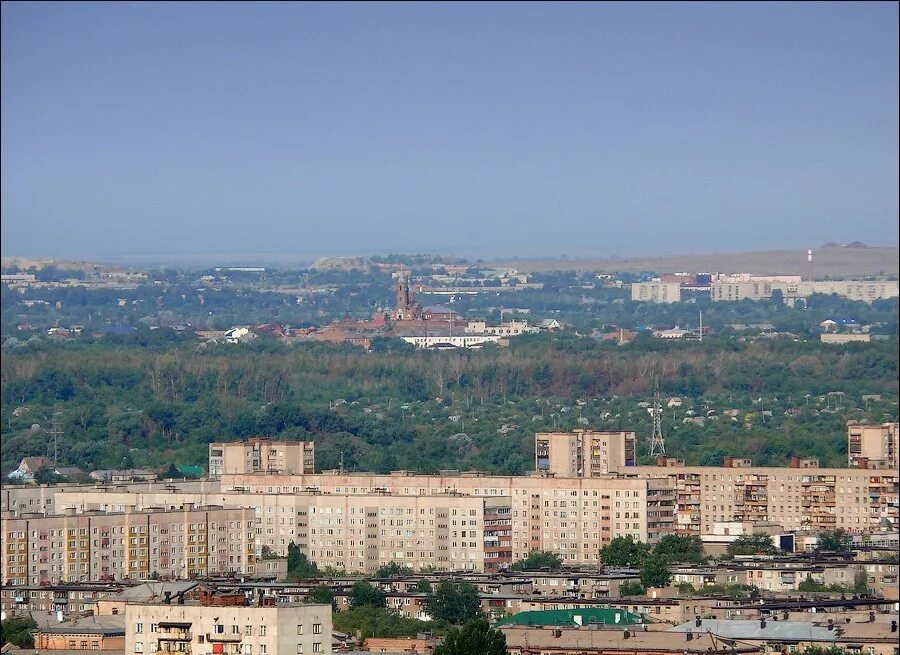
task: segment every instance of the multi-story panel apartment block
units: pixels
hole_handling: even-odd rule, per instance
[[[334,472],[302,476],[222,476],[223,492],[236,489],[253,494],[294,493],[313,491],[331,495],[385,492],[401,496],[455,493],[480,497],[509,497],[511,502],[512,556],[514,560],[524,558],[534,549],[555,550],[570,564],[597,563],[600,548],[614,537],[630,535],[644,542],[655,543],[663,535],[674,530],[674,491],[672,482],[661,475],[658,479],[617,477],[563,478],[539,476],[491,476],[480,474],[422,475],[398,471],[388,475],[361,473],[341,474]]]
[[[33,514],[52,514],[58,511],[59,506],[55,499],[56,495],[68,490],[81,491],[87,489],[113,489],[117,491],[134,493],[156,491],[163,495],[170,492],[211,491],[220,489],[218,481],[198,480],[171,480],[167,481],[106,484],[93,485],[89,487],[73,483],[46,485],[4,485],[0,491],[0,513],[13,516],[24,513]]]
[[[595,432],[591,430],[574,430],[573,432],[535,433],[535,471],[561,477],[593,477],[608,474],[627,466],[635,466],[636,437],[634,432]]]
[[[314,473],[314,446],[313,442],[293,441],[276,441],[261,437],[256,437],[240,442],[218,442],[209,444],[209,473],[212,478],[225,474],[250,474],[257,473],[285,475]]]
[[[675,303],[681,301],[681,282],[663,282],[647,282],[633,283],[631,286],[632,300],[636,301],[660,303]]]
[[[428,562],[422,565],[446,566],[445,570],[489,570],[504,563],[507,558],[522,559],[535,549],[555,550],[570,564],[596,564],[600,548],[614,537],[629,535],[651,544],[674,529],[674,485],[663,475],[656,479],[603,477],[563,478],[540,476],[487,476],[480,474],[418,475],[400,471],[387,475],[333,472],[299,476],[222,475],[222,493],[158,494],[130,494],[90,489],[57,495],[60,507],[75,507],[80,511],[125,506],[137,509],[165,502],[190,502],[248,508],[256,518],[256,549],[266,546],[282,556],[291,540],[301,546],[314,561],[329,561],[328,548],[311,548],[311,507],[336,508],[340,502],[355,508],[358,522],[360,508],[379,507],[418,511],[427,497],[460,497],[453,503],[474,503],[478,525],[474,526],[482,537],[485,563],[472,569],[470,557]],[[359,561],[358,557],[341,556],[344,561]],[[415,550],[413,565],[421,558]],[[380,539],[380,517],[376,536]],[[347,549],[350,536],[343,538]],[[372,562],[367,559],[365,571]]]
[[[26,515],[2,519],[3,550],[2,585],[43,585],[101,580],[145,579],[155,574],[167,578],[253,573],[255,568],[254,513],[242,508],[200,507],[188,503],[175,510],[148,509],[113,513],[89,512],[77,514],[72,509],[61,515]]]
[[[664,474],[675,486],[676,530],[684,534],[712,534],[714,522],[727,521],[775,522],[790,530],[820,530],[840,528],[852,533],[898,527],[898,471],[825,468],[802,468],[796,459],[794,467],[753,467],[741,459],[742,466],[703,467],[685,466],[678,460],[666,459],[663,466],[641,466],[622,469],[624,475],[657,477]]]
[[[319,494],[302,496],[298,500],[299,515],[306,518],[306,531],[299,543],[310,559],[319,565],[345,569],[349,572],[373,572],[386,563],[396,562],[417,571],[428,566],[443,571],[485,571],[486,547],[491,546],[491,563],[499,565],[500,559],[494,547],[500,537],[488,540],[485,533],[485,517],[510,516],[510,501],[509,497],[490,497],[469,496],[456,493],[404,496],[383,493],[379,494]],[[511,563],[510,557],[503,563]]]
[[[876,300],[897,297],[900,292],[900,284],[896,281],[863,281],[859,280],[841,281],[789,281],[774,279],[758,279],[739,281],[718,281],[710,283],[710,298],[714,301],[765,300],[771,298],[775,290],[780,291],[785,299],[806,298],[814,294],[838,295],[848,299],[871,303]]]
[[[127,604],[125,615],[125,652],[140,655],[150,653],[217,653],[239,655],[263,655],[331,653],[332,627],[331,605],[313,604],[288,604],[253,606],[242,604],[217,604],[216,600],[202,599],[198,602],[142,604]]]
[[[900,464],[900,456],[898,452],[900,445],[900,423],[870,424],[850,423],[848,427],[848,466],[853,467],[896,470]]]

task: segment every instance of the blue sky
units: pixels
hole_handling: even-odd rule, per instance
[[[628,255],[813,247],[827,241],[896,245],[898,241],[898,5],[894,3],[713,4],[369,3],[352,4],[120,3],[2,3],[2,254],[63,257],[181,252],[451,252],[480,255]]]

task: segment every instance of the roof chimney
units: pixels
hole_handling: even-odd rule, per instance
[[[171,604],[171,591],[165,591],[164,593],[163,604],[167,605]]]
[[[891,623],[891,632],[894,633],[898,631],[898,624],[897,620],[892,620]]]
[[[765,618],[761,618],[760,621],[760,627],[761,629],[765,629],[766,625],[766,621]]]
[[[871,623],[875,621],[875,612],[871,611],[869,613],[869,622]]]
[[[702,627],[702,619],[699,617],[697,617],[695,622],[695,626],[698,627]]]
[[[689,631],[686,634],[686,641],[692,641],[693,639],[693,633]]]

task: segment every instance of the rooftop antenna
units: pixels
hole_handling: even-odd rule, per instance
[[[666,456],[664,438],[662,434],[661,425],[661,411],[659,398],[658,379],[656,381],[656,387],[654,395],[653,414],[653,430],[651,435],[649,448],[651,457]]]
[[[808,249],[807,254],[807,282],[813,282],[813,251],[810,249]]]

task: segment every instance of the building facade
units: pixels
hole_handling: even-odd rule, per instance
[[[633,301],[661,303],[675,303],[681,301],[681,282],[636,282],[631,285],[631,297]]]
[[[747,460],[737,460],[742,466],[734,466],[734,460],[726,459],[726,466],[687,466],[674,459],[664,460],[665,466],[641,466],[622,469],[624,475],[666,477],[675,485],[676,505],[676,530],[683,534],[712,534],[715,523],[725,521],[770,522],[779,523],[787,531],[811,530],[820,531],[841,528],[852,534],[898,527],[898,474],[896,470],[867,470],[856,468],[755,467]]]
[[[226,473],[231,474],[275,474],[284,475],[314,473],[314,446],[313,442],[295,441],[276,441],[265,438],[257,437],[239,442],[218,442],[209,444],[209,473],[212,478]]]
[[[242,508],[196,507],[187,503],[175,510],[148,509],[109,513],[92,511],[79,514],[73,509],[59,515],[26,515],[2,519],[3,548],[2,584],[14,586],[57,584],[63,582],[83,582],[101,580],[145,579],[154,575],[166,578],[208,577],[214,575],[251,574],[255,572],[255,525],[253,512]]]
[[[624,467],[634,466],[636,462],[636,437],[634,432],[595,432],[591,430],[576,430],[572,432],[535,433],[535,471],[561,477],[593,477],[617,471]]]
[[[848,466],[856,468],[891,469],[896,470],[900,464],[900,457],[898,453],[900,449],[900,423],[868,424],[850,423],[848,427]]]
[[[194,604],[180,604],[176,602],[151,604],[129,604],[126,608],[125,652],[137,655],[162,652],[181,653],[218,653],[238,655],[266,655],[331,653],[332,621],[330,605],[306,604],[267,606],[249,606],[245,604],[211,604],[217,601],[202,601]]]

